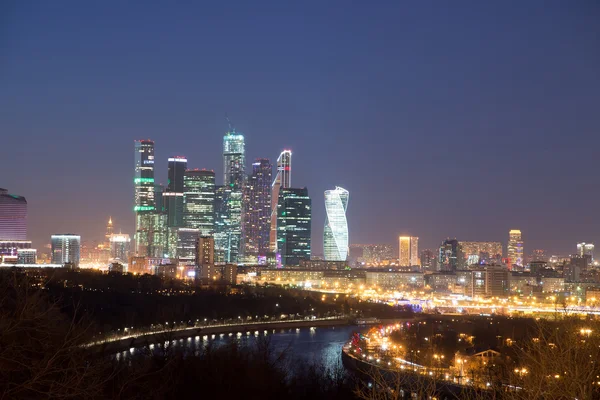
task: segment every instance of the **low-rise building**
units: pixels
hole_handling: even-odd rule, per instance
[[[423,273],[419,272],[387,271],[372,271],[368,270],[365,272],[366,282],[366,286],[376,286],[388,290],[399,290],[415,288],[420,288],[424,286],[424,277]]]

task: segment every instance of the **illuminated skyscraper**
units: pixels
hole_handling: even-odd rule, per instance
[[[271,216],[270,239],[270,251],[277,252],[277,207],[279,196],[279,192],[281,188],[291,188],[291,164],[292,154],[291,150],[283,150],[277,160],[277,170],[275,179],[273,182],[271,190]]]
[[[330,261],[346,261],[348,253],[348,236],[348,226],[346,216],[346,212],[348,204],[349,192],[341,187],[336,187],[337,189],[325,191],[325,200],[326,218],[324,232],[324,252],[325,260]]]
[[[230,129],[230,131],[226,133],[223,139],[224,176],[224,185],[229,187],[233,190],[241,190],[245,180],[245,146],[244,137],[242,134],[236,133],[235,129]]]
[[[178,227],[183,227],[184,201],[184,175],[187,168],[187,159],[182,156],[176,156],[168,159],[168,179],[166,191],[163,194],[163,201],[166,213],[167,213],[167,225],[169,228]]]
[[[154,190],[154,142],[150,140],[137,140],[135,143],[135,175],[134,179],[135,191],[135,201],[134,210],[136,217],[135,248],[136,255],[147,256],[150,238],[149,236],[153,220],[152,216],[155,211]]]
[[[249,263],[256,263],[259,256],[265,256],[269,250],[269,246],[271,223],[271,194],[272,166],[268,159],[258,159],[252,164],[253,168],[252,173],[249,177],[244,192],[243,234],[244,244],[244,259]]]
[[[578,243],[577,246],[577,254],[581,257],[588,257],[589,261],[593,261],[594,257],[593,258],[594,248],[595,248],[594,244],[588,243]]]
[[[214,212],[215,218],[214,233],[215,251],[214,249],[215,262],[232,263],[237,263],[239,254],[241,237],[242,196],[242,192],[233,190],[228,186],[218,186],[215,192]]]
[[[503,250],[501,242],[476,242],[460,241],[459,243],[461,247],[462,255],[467,265],[482,264],[480,263],[491,264],[501,263]]]
[[[414,266],[419,265],[418,238],[419,237],[412,237],[401,236],[399,239],[399,266]]]
[[[296,266],[300,264],[300,260],[310,260],[311,250],[311,220],[312,216],[311,203],[307,188],[281,188],[279,192],[278,204],[277,233],[277,247],[281,257],[281,262],[283,266]]]
[[[200,236],[200,230],[192,228],[177,228],[177,257],[179,265],[192,265],[195,263],[197,256],[196,252],[197,250],[197,243]]]
[[[211,170],[189,169],[185,171],[182,190],[184,207],[183,224],[186,228],[198,229],[201,235],[205,235],[212,234],[214,230],[214,210],[215,188],[215,173]]]
[[[509,235],[509,239],[507,249],[507,256],[509,259],[511,265],[517,265],[521,267],[524,265],[524,250],[522,238],[520,230],[510,230]]]
[[[57,234],[51,236],[51,244],[52,264],[60,264],[71,263],[78,267],[80,260],[80,246],[81,238],[79,235],[69,234]]]
[[[10,195],[6,189],[0,189],[0,240],[26,240],[27,234],[27,227],[26,223],[27,215],[27,200],[22,196],[11,194]]]

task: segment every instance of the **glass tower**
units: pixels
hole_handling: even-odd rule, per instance
[[[279,192],[277,211],[277,247],[281,257],[282,266],[296,266],[300,264],[300,259],[309,260],[311,253],[311,220],[312,216],[311,201],[306,188],[282,188]]]
[[[275,252],[277,251],[277,207],[280,188],[291,188],[291,164],[292,152],[289,150],[283,150],[277,160],[277,173],[272,185],[271,202],[270,240],[270,251]]]
[[[213,170],[197,169],[189,170],[185,171],[182,190],[183,194],[183,225],[185,228],[198,229],[201,235],[213,234],[214,229],[215,174]]]
[[[215,215],[214,236],[215,248],[214,252],[215,262],[228,263],[237,263],[239,256],[241,237],[242,196],[242,192],[233,190],[228,186],[218,186],[215,192],[215,198],[214,207]]]
[[[148,248],[150,244],[150,233],[153,221],[152,215],[155,211],[154,189],[154,142],[150,140],[137,140],[135,143],[135,174],[134,178],[135,192],[134,201],[135,199],[134,210],[136,217],[135,246],[135,253],[142,256],[148,255]]]
[[[349,192],[341,187],[337,187],[333,190],[329,190],[325,191],[325,200],[326,218],[324,232],[324,252],[325,260],[330,261],[346,261],[348,254],[349,243],[348,236],[348,226],[346,217],[346,213],[349,196]]]
[[[234,190],[241,190],[243,186],[245,178],[245,148],[244,135],[236,133],[235,129],[233,129],[226,133],[223,139],[224,174],[224,185],[230,186]]]
[[[166,191],[163,194],[165,210],[167,214],[167,225],[169,228],[174,227],[183,227],[184,199],[184,175],[187,168],[187,159],[182,156],[176,156],[168,159],[168,179]]]
[[[249,177],[244,190],[244,203],[243,224],[242,229],[244,241],[244,257],[247,263],[257,263],[259,256],[265,256],[269,250],[269,246],[271,225],[271,194],[272,166],[268,159],[258,159],[252,165],[252,173]]]

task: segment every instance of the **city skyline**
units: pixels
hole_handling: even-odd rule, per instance
[[[176,9],[122,7],[125,15],[137,15],[135,23],[123,16],[107,30],[98,16],[110,16],[112,7],[99,3],[93,13],[74,1],[66,14],[61,6],[40,3],[35,7],[19,3],[8,8],[4,47],[6,59],[2,66],[0,103],[7,112],[2,124],[5,145],[13,150],[0,160],[0,170],[11,171],[18,165],[19,174],[5,174],[1,186],[28,199],[28,238],[41,250],[54,232],[77,232],[84,241],[101,240],[106,219],[111,214],[123,232],[133,235],[131,141],[146,137],[156,141],[155,183],[167,184],[167,159],[174,154],[185,154],[192,167],[214,169],[217,177],[222,177],[221,134],[226,130],[225,113],[231,115],[247,140],[247,161],[260,156],[274,160],[283,148],[294,150],[294,187],[307,187],[315,195],[337,183],[353,192],[352,208],[348,215],[352,243],[392,243],[405,231],[420,237],[420,248],[435,248],[444,237],[506,242],[506,232],[515,226],[522,230],[528,249],[545,249],[551,254],[573,254],[573,242],[600,243],[600,232],[595,228],[600,212],[593,201],[598,193],[594,160],[600,126],[595,110],[599,94],[597,3],[534,2],[524,11],[502,4],[457,5],[440,12],[428,5],[385,4],[378,7],[347,7],[280,4],[265,15],[242,4],[227,11],[236,24],[224,34],[217,18],[225,9],[217,5]],[[313,226],[323,225],[326,210],[318,202],[314,203]],[[313,229],[313,253],[322,253],[322,229]],[[570,198],[563,187],[584,192],[577,207],[570,206]],[[176,22],[181,29],[160,34],[153,27]],[[228,55],[240,55],[244,63],[222,63]],[[128,51],[142,42],[138,54]],[[546,229],[549,220],[559,229]],[[457,179],[439,179],[440,173]],[[309,22],[314,29],[302,29]]]

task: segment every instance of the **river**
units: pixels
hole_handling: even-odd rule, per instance
[[[227,343],[232,340],[236,340],[242,345],[252,345],[260,338],[267,337],[275,352],[288,351],[287,358],[299,362],[311,362],[320,363],[329,368],[335,368],[340,365],[342,345],[349,340],[353,332],[368,330],[368,327],[351,325],[342,325],[331,327],[297,328],[287,329],[279,329],[256,332],[232,334],[196,336],[172,341],[174,346],[185,351],[193,351],[212,342],[217,345]],[[140,350],[135,348],[115,354],[116,360],[122,360],[141,354]],[[158,346],[151,347],[156,350]]]

